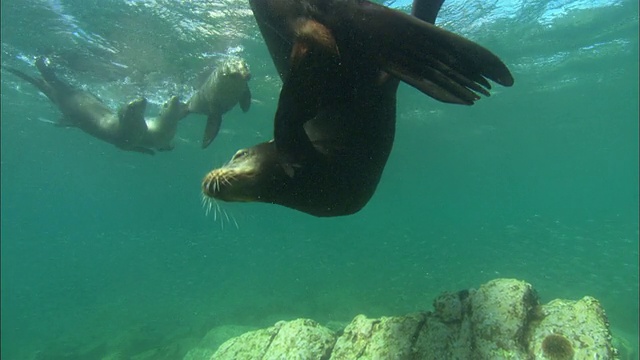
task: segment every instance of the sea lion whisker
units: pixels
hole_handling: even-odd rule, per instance
[[[208,198],[206,204],[204,211],[205,216],[209,216],[209,214],[211,211],[211,202]]]
[[[226,217],[228,222],[231,223],[232,220],[234,224],[237,229],[239,229],[239,226],[236,220],[231,211],[224,211]]]
[[[207,202],[208,199],[206,195],[202,194],[201,195],[201,203],[202,207],[205,211],[205,215],[206,214]]]
[[[220,213],[222,215],[224,213],[226,217],[226,214],[223,209],[222,209],[217,201],[215,203],[217,209]],[[224,220],[221,215],[220,220],[222,221],[220,221],[221,225],[221,229],[224,230]]]
[[[231,181],[235,181],[236,180],[236,176],[232,174],[226,174],[224,177],[225,181],[227,185],[232,186]]]
[[[234,216],[232,215],[234,214],[231,214],[231,218],[233,221],[237,229],[239,229],[239,225]]]

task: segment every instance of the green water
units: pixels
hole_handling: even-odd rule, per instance
[[[60,75],[94,92],[113,108],[142,94],[153,102],[146,114],[151,117],[171,93],[187,99],[201,70],[227,52],[245,56],[254,74],[250,83],[255,101],[247,115],[236,108],[225,116],[222,133],[206,151],[199,148],[205,118],[193,114],[181,123],[175,150],[152,157],[118,150],[74,129],[58,128],[41,120],[57,121],[59,111],[31,86],[2,71],[2,279],[2,359],[32,359],[35,353],[62,353],[138,331],[151,340],[147,347],[159,347],[186,337],[199,338],[210,328],[223,325],[267,326],[280,319],[311,317],[321,322],[348,321],[360,312],[373,317],[430,309],[433,298],[441,292],[474,287],[496,277],[513,277],[531,282],[544,302],[557,298],[578,299],[588,294],[601,300],[615,334],[631,341],[638,338],[638,7],[637,1],[548,1],[446,2],[437,24],[479,42],[501,56],[517,80],[513,89],[496,86],[492,96],[470,107],[441,104],[404,85],[399,90],[397,138],[378,191],[363,211],[351,217],[320,219],[270,204],[220,204],[227,215],[206,215],[200,204],[199,186],[204,173],[228,160],[237,149],[269,139],[280,83],[246,2],[102,1],[2,1],[2,63],[34,74],[33,57],[49,53],[59,66]]]

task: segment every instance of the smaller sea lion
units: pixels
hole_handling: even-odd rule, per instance
[[[158,116],[153,118],[149,118],[145,119],[147,130],[140,139],[139,145],[146,148],[156,149],[160,151],[168,151],[174,148],[172,141],[176,134],[178,122],[188,114],[188,109],[186,104],[180,101],[177,96],[173,96],[164,104]]]
[[[249,110],[251,102],[251,93],[248,85],[251,75],[248,65],[242,58],[236,57],[229,57],[219,63],[215,70],[211,73],[205,82],[193,96],[187,102],[189,112],[207,115],[207,121],[202,142],[202,148],[206,148],[214,139],[219,132],[222,120],[222,115],[229,111],[238,103],[244,113]]]
[[[57,124],[58,126],[77,127],[86,133],[126,151],[134,151],[154,155],[154,151],[139,145],[140,140],[147,130],[144,115],[147,103],[146,99],[140,98],[130,102],[115,113],[96,96],[87,91],[77,89],[58,78],[45,57],[39,57],[35,64],[43,78],[35,78],[19,70],[9,67],[2,67],[22,79],[32,84],[48,97],[58,108],[64,114]]]

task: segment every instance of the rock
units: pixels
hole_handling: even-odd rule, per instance
[[[211,328],[197,346],[207,348],[215,350],[222,344],[226,341],[232,338],[253,330],[256,330],[256,327],[243,326],[233,325],[224,325]]]
[[[613,358],[615,351],[612,345],[607,319],[603,309],[598,301],[594,298],[587,296],[578,301],[562,300],[554,300],[542,307],[543,317],[532,329],[529,341],[529,348],[535,359],[552,359],[556,360],[573,359],[609,359]]]
[[[473,336],[475,351],[478,356],[483,359],[504,358],[523,359],[527,358],[527,348],[523,340],[528,324],[530,312],[538,305],[538,297],[530,284],[513,279],[498,279],[489,282],[481,286],[471,298],[470,321],[474,327]]]
[[[243,334],[244,333],[255,329],[255,327],[232,325],[223,325],[215,327],[208,331],[206,335],[198,342],[196,346],[188,351],[183,358],[183,360],[209,360],[219,347],[226,341],[232,338]]]
[[[211,358],[213,360],[234,359],[232,360],[253,359],[327,359],[335,342],[335,334],[328,329],[321,326],[315,321],[307,319],[299,319],[288,322],[280,321],[272,327],[266,329],[249,332],[225,342]]]
[[[209,360],[215,352],[216,350],[211,348],[203,347],[194,347],[187,352],[183,358],[183,360]]]
[[[420,313],[399,317],[383,317],[379,319],[369,319],[362,315],[358,315],[344,330],[343,334],[338,339],[332,352],[331,359],[339,360],[358,359],[399,359],[410,358],[414,351],[413,347],[418,334],[426,320],[425,314]]]
[[[472,289],[453,293],[445,293],[434,299],[434,311],[411,314],[405,316],[371,319],[359,314],[340,332],[335,333],[312,320],[300,319],[289,322],[279,322],[267,329],[253,331],[226,341],[210,359],[316,359],[320,360],[373,359],[479,359],[543,359],[550,360],[579,359],[615,359],[616,355],[605,313],[599,302],[594,298],[586,297],[578,301],[555,300],[545,305],[540,304],[536,293],[529,283],[513,279],[497,279],[484,284],[477,290]]]

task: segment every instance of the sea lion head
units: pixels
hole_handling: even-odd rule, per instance
[[[230,57],[224,60],[219,64],[218,69],[219,74],[224,77],[239,79],[237,80],[249,81],[251,77],[251,73],[248,65],[245,60],[239,57]]]
[[[179,97],[173,95],[168,101],[164,103],[159,113],[158,118],[168,120],[173,120],[177,121],[188,115],[188,108],[186,104],[180,101]]]
[[[283,189],[287,183],[288,177],[279,160],[275,144],[272,140],[249,148],[238,150],[227,164],[208,173],[204,178],[202,184],[202,192],[207,197],[230,202],[279,202],[282,197]]]

